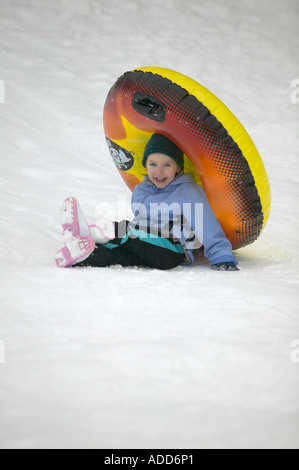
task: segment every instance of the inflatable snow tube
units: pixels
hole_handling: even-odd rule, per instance
[[[113,160],[125,182],[131,190],[144,179],[145,171],[142,162],[144,148],[153,133],[161,133],[173,141],[184,151],[185,172],[192,172],[197,183],[202,185],[215,214],[223,228],[234,249],[245,246],[255,241],[265,226],[269,217],[271,200],[269,180],[261,158],[254,144],[245,129],[228,108],[213,94],[197,82],[177,72],[159,67],[144,67],[126,73],[118,79],[108,94],[104,108],[104,130],[108,146]]]

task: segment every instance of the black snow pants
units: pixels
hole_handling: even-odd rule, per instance
[[[110,242],[114,246],[112,249],[98,244],[92,254],[84,261],[75,266],[105,267],[115,265],[120,265],[124,267],[135,266],[140,266],[163,270],[173,269],[186,261],[186,255],[161,246],[144,241],[142,239],[129,237],[124,244],[123,240],[124,230],[127,234],[129,223],[129,221],[115,222],[115,231],[116,237]],[[179,243],[168,239],[174,246]]]

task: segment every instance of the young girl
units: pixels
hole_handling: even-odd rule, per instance
[[[181,265],[193,265],[192,252],[199,240],[204,247],[204,256],[208,258],[213,269],[236,271],[238,264],[232,253],[232,247],[214,213],[202,188],[195,181],[192,174],[184,174],[184,165],[183,152],[171,141],[161,134],[153,134],[145,148],[142,164],[147,169],[147,175],[142,183],[136,186],[132,195],[132,208],[135,218],[130,222],[100,222],[96,225],[89,223],[84,217],[76,199],[68,198],[62,206],[61,217],[64,234],[69,233],[71,238],[56,256],[57,267],[83,266],[102,267],[114,265],[131,266],[141,266],[163,270],[171,269]]]

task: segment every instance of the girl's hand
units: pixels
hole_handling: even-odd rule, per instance
[[[210,267],[214,270],[221,271],[239,271],[239,269],[235,263],[233,262],[225,262],[221,263],[218,263]]]

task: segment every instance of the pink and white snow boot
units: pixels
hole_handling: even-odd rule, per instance
[[[85,218],[81,209],[79,202],[73,197],[69,197],[64,202],[61,208],[60,214],[61,216],[61,221],[63,228],[63,235],[66,240],[73,237],[84,236],[90,236],[97,244],[104,244],[115,238],[115,230],[113,222],[103,218],[100,218],[93,220]]]
[[[78,236],[70,239],[62,249],[57,252],[55,259],[57,266],[61,268],[66,268],[77,264],[83,261],[88,258],[95,248],[95,244],[94,240],[90,237],[84,236]]]

